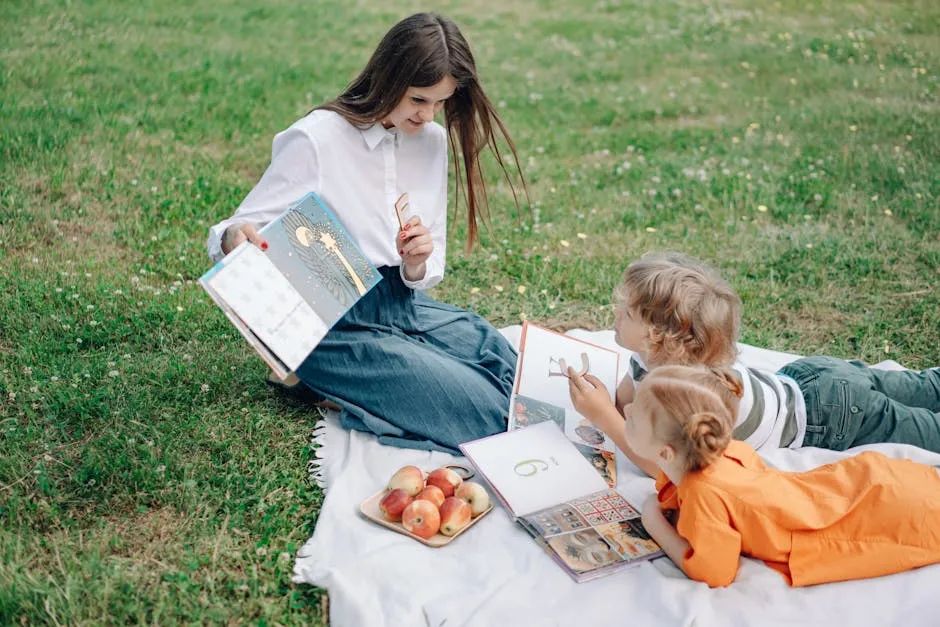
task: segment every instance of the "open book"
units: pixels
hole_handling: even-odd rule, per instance
[[[614,395],[619,379],[620,356],[615,351],[545,329],[527,322],[523,325],[517,361],[516,378],[510,404],[508,429],[512,430],[541,422],[550,421],[558,425],[603,478],[609,487],[616,487],[616,471],[615,446],[609,438],[576,411],[570,399],[567,371],[569,365],[581,374],[590,373],[602,381],[610,393]]]
[[[509,512],[569,575],[577,582],[587,581],[664,554],[642,526],[639,513],[617,492],[608,488],[604,480],[553,421],[548,421],[525,428],[495,435],[462,444],[459,448],[490,485],[498,498]]]
[[[381,276],[319,197],[310,192],[260,231],[270,245],[265,252],[247,241],[234,249],[200,278],[200,284],[275,373],[283,379],[299,367],[337,321],[380,280]]]

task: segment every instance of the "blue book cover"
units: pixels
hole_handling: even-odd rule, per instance
[[[200,278],[200,283],[272,369],[283,378],[298,367],[339,319],[380,280],[381,276],[326,205],[316,194],[310,192],[260,231],[269,244],[266,252],[247,242],[240,245]]]

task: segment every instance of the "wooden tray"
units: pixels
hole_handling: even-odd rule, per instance
[[[469,523],[452,536],[448,536],[438,533],[426,539],[409,532],[401,523],[387,520],[382,513],[379,505],[387,490],[384,489],[363,501],[360,505],[360,512],[367,518],[387,528],[410,537],[428,546],[437,548],[448,544],[475,524],[493,509],[492,499],[489,507],[476,517],[471,519]],[[459,473],[465,480],[471,478],[474,473],[467,468],[456,465],[449,466]]]

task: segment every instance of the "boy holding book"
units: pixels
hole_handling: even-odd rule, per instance
[[[624,417],[629,414],[635,391],[651,368],[666,365],[697,365],[732,368],[741,384],[742,395],[733,426],[733,438],[749,443],[753,448],[812,446],[840,450],[863,444],[883,442],[907,443],[940,453],[940,368],[915,371],[884,371],[832,357],[810,357],[796,360],[774,373],[745,366],[736,359],[741,301],[732,288],[713,269],[690,257],[674,253],[658,253],[645,256],[629,265],[620,284],[615,290],[616,307],[615,330],[617,343],[634,352],[628,374],[617,388],[615,407],[603,386],[589,375],[580,377],[570,369],[570,392],[576,408],[609,436],[637,466],[652,476],[658,472],[654,464],[633,452],[624,432]]]

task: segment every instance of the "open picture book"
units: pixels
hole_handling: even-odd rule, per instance
[[[616,387],[620,380],[620,357],[618,353],[607,348],[554,332],[527,322],[523,324],[517,360],[516,377],[510,401],[508,430],[512,430],[542,422],[553,422],[564,432],[578,450],[594,467],[610,488],[616,487],[616,470],[615,445],[607,436],[576,411],[570,399],[567,371],[568,365],[581,374],[590,373],[602,381],[611,395],[615,394]]]
[[[664,554],[642,526],[639,512],[618,493],[608,488],[606,482],[552,420],[461,444],[460,449],[490,486],[494,493],[510,514],[577,583],[593,579]]]
[[[199,279],[201,285],[273,371],[283,379],[299,367],[337,321],[382,278],[328,208],[316,194],[309,193],[260,230],[269,245],[265,252],[249,242],[240,244]]]

